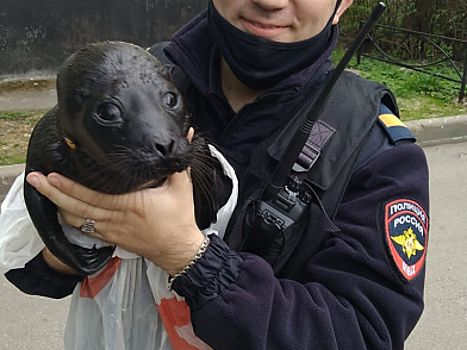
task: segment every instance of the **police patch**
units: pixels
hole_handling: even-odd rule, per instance
[[[423,267],[425,261],[428,238],[428,217],[423,209],[417,202],[407,199],[398,199],[384,204],[384,222],[386,242],[388,246],[390,254],[404,280],[409,281],[413,280],[419,273]]]

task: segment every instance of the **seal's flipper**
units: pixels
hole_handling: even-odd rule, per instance
[[[83,265],[81,267],[86,275],[91,275],[98,271],[107,264],[107,263],[112,257],[113,253],[115,249],[115,246],[107,246],[100,248],[94,248],[88,249],[71,243],[71,245],[75,254]]]
[[[56,205],[47,198],[41,194],[25,180],[24,185],[24,196],[26,205],[32,221],[44,243],[54,256],[56,256],[59,260],[79,273],[83,275],[91,275],[103,268],[111,258],[113,253],[114,247],[107,247],[99,249],[87,249],[83,248],[77,249],[68,241],[58,220]]]

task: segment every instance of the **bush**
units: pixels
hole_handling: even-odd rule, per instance
[[[464,40],[467,40],[467,2],[464,0],[386,0],[387,9],[378,23],[392,26],[427,33]],[[353,4],[348,10],[342,18],[340,27],[343,38],[354,37],[360,26],[360,21],[365,21],[377,3],[376,1],[364,0],[354,0]],[[408,47],[409,50],[415,51],[419,50],[421,52],[411,52],[410,55],[414,58],[420,59],[422,55],[430,54],[430,52],[425,52],[424,43],[419,41],[407,44],[406,42],[407,38],[400,36],[393,39],[395,47]],[[465,46],[457,47],[446,47],[456,59],[462,60],[465,55]],[[444,45],[450,46],[449,42]]]

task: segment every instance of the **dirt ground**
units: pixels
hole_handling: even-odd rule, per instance
[[[23,92],[34,91],[36,92],[42,90],[55,89],[55,80],[51,79],[40,79],[36,80],[31,78],[30,80],[8,81],[0,81],[0,95],[3,94],[17,92]]]

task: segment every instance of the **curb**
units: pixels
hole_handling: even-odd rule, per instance
[[[443,144],[452,143],[467,142],[467,114],[457,116],[433,119],[428,119],[404,122],[417,139],[417,144],[423,147],[433,146]],[[24,164],[7,166],[0,166],[0,203],[2,202],[15,179],[24,169]]]
[[[432,146],[449,143],[467,142],[467,115],[460,115],[458,116],[432,119],[428,119],[405,122],[405,124],[411,131],[417,139],[417,144],[423,147]]]

